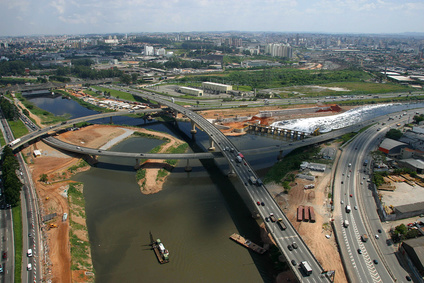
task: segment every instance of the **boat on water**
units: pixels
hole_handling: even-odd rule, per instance
[[[169,261],[169,252],[165,247],[163,243],[162,243],[160,239],[158,239],[155,241],[154,242],[152,234],[150,231],[150,237],[152,249],[153,249],[156,255],[158,260],[161,264],[170,262]]]
[[[161,239],[157,239],[156,241],[156,245],[158,246],[159,251],[162,258],[165,262],[169,262],[169,251],[168,251],[160,240]]]

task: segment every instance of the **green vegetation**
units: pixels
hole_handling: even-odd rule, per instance
[[[20,193],[22,185],[16,173],[19,167],[19,164],[12,150],[9,146],[4,146],[3,151],[1,159],[2,175],[3,189],[3,193],[5,197],[6,202],[12,206],[17,206],[20,201]]]
[[[298,170],[302,161],[308,161],[312,162],[316,160],[315,157],[319,153],[320,147],[315,147],[310,146],[298,148],[293,151],[286,156],[272,167],[265,176],[264,181],[266,183],[274,182],[278,184],[284,185],[284,182],[289,182],[292,178],[290,174],[286,179],[286,176],[290,171]]]
[[[80,168],[82,168],[90,165],[84,160],[82,158],[77,165],[72,166],[67,169],[70,173],[74,173]]]
[[[92,86],[92,88],[97,89],[97,90],[110,93],[110,95],[117,98],[124,99],[130,101],[137,101],[132,94],[125,92],[119,91],[112,89],[105,88],[97,86]]]
[[[370,75],[366,72],[355,70],[327,71],[322,70],[318,71],[314,70],[301,70],[290,68],[266,68],[261,70],[235,71],[227,71],[222,74],[218,74],[210,76],[198,75],[187,76],[178,80],[183,83],[187,81],[196,82],[208,81],[227,84],[248,86],[259,89],[268,88],[279,88],[283,86],[299,85],[322,84],[337,82],[360,82],[369,79]]]
[[[169,171],[163,168],[159,170],[156,178],[156,181],[162,181],[164,177],[165,178],[170,172]]]
[[[408,229],[408,228],[405,224],[401,224],[397,226],[392,230],[391,231],[391,235],[393,242],[397,243],[402,241],[408,239],[416,238],[421,235],[418,229]]]
[[[308,86],[302,86],[284,87],[277,90],[288,92],[294,92],[301,93],[308,96],[327,96],[360,95],[372,95],[393,92],[403,92],[411,90],[409,87],[393,83],[389,83],[383,84],[367,82],[359,81],[361,82],[336,82],[321,84],[319,85],[324,88],[319,88]],[[341,88],[347,90],[347,91],[338,90],[333,88]]]
[[[14,94],[28,110],[33,114],[39,117],[41,120],[43,124],[55,124],[64,121],[68,120],[71,116],[69,114],[61,116],[56,116],[53,114],[36,106],[23,97],[20,93]]]
[[[424,115],[422,114],[420,115],[415,115],[413,118],[413,120],[415,124],[419,124],[420,122],[424,121]]]
[[[146,169],[141,169],[137,170],[136,174],[136,178],[137,182],[145,178],[146,173]],[[141,161],[142,164],[145,161]]]
[[[82,106],[88,109],[99,112],[114,112],[114,110],[109,109],[95,105],[91,103],[85,101],[81,99],[69,94],[68,92],[61,90],[56,90],[55,92],[62,94],[62,96],[67,97],[75,101]],[[54,116],[57,117],[59,116]]]
[[[395,140],[399,140],[403,135],[403,134],[400,130],[396,129],[390,129],[386,134],[386,138],[394,139]]]
[[[15,265],[14,282],[22,282],[21,279],[22,260],[23,246],[22,223],[21,206],[19,205],[12,208],[13,222],[14,243],[15,255],[15,261],[14,263]],[[9,256],[13,256],[11,255],[9,254]]]
[[[166,150],[166,153],[176,154],[183,153],[187,151],[188,145],[187,143],[184,143],[176,147],[171,147]],[[172,166],[174,166],[177,164],[178,160],[172,159],[168,160],[165,160],[166,163]]]
[[[82,239],[76,235],[77,230],[79,235],[84,234],[88,237],[87,228],[86,226],[75,222],[73,218],[78,217],[86,218],[85,211],[85,201],[82,190],[82,183],[70,183],[68,191],[68,198],[70,210],[69,212],[70,234],[69,234],[71,249],[71,270],[84,270],[93,272],[93,268],[92,263],[90,256],[90,244],[88,240]],[[94,278],[93,278],[88,282],[94,282]]]

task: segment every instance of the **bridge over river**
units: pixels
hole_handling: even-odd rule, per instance
[[[43,138],[50,144],[70,151],[92,155],[105,155],[120,156],[132,158],[183,159],[201,159],[221,157],[226,158],[235,175],[239,178],[250,198],[250,203],[246,204],[254,214],[262,218],[268,230],[274,239],[280,250],[288,262],[293,259],[298,263],[306,260],[314,271],[309,275],[304,272],[300,265],[293,266],[292,264],[288,264],[301,282],[327,282],[331,281],[323,274],[324,271],[319,263],[273,198],[264,185],[260,182],[254,183],[249,180],[256,179],[257,181],[258,177],[248,162],[245,159],[241,164],[235,161],[238,154],[238,150],[235,146],[223,133],[207,120],[195,112],[154,95],[147,93],[124,88],[114,88],[117,90],[127,92],[144,99],[155,101],[161,105],[165,105],[173,111],[181,113],[188,117],[192,123],[192,134],[196,134],[196,127],[199,127],[208,134],[210,141],[209,152],[203,153],[193,153],[176,155],[174,154],[163,154],[131,153],[114,152],[103,150],[86,148],[68,144],[48,136],[48,132],[56,131],[76,123],[86,121],[107,117],[119,116],[140,113],[152,113],[164,110],[159,108],[153,109],[138,110],[133,113],[123,112],[104,113],[71,120],[65,123],[48,128],[36,131],[21,138],[20,141],[12,145],[12,149],[16,150],[34,140]],[[274,222],[268,222],[264,219],[269,217],[271,213],[277,218],[281,218],[287,228],[283,230]],[[297,249],[290,251],[287,247],[295,242],[297,245]],[[257,206],[255,202],[259,200],[264,201],[264,206]],[[233,148],[235,151],[228,151],[227,148]],[[214,152],[217,146],[220,152]],[[303,139],[302,145],[306,145]]]

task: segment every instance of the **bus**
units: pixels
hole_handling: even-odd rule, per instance
[[[307,261],[302,261],[300,264],[300,265],[302,269],[305,273],[307,275],[313,274],[312,273],[312,269]]]

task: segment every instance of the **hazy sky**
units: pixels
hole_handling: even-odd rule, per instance
[[[330,33],[385,33],[424,32],[424,0],[0,0],[0,36],[11,36],[41,34],[75,34],[98,33],[165,32],[218,31],[236,30],[241,31],[319,32]]]

